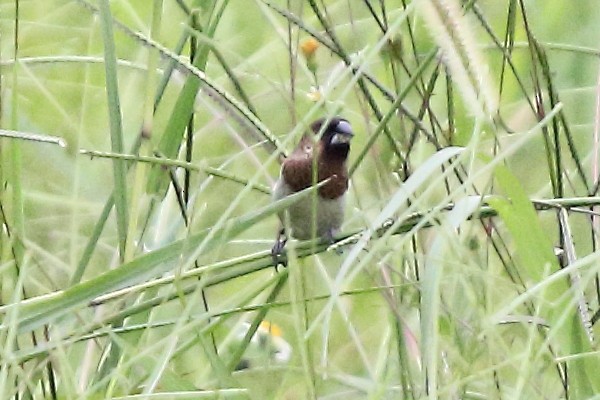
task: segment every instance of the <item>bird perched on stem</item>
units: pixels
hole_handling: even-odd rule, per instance
[[[302,190],[328,179],[325,184],[317,189],[316,203],[311,195],[297,202],[278,215],[284,227],[286,225],[286,212],[289,218],[290,236],[303,240],[319,237],[331,241],[343,222],[345,203],[345,194],[348,188],[348,172],[346,163],[353,134],[349,121],[339,117],[321,118],[310,125],[311,132],[306,133],[290,156],[283,161],[280,176],[274,187],[273,197],[275,201]],[[280,230],[275,244],[271,250],[275,266],[281,262],[281,254],[287,240],[285,227]]]

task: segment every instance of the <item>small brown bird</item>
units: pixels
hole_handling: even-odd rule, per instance
[[[322,118],[312,123],[310,127],[312,132],[305,134],[291,155],[283,161],[280,176],[274,187],[273,196],[274,201],[314,185],[313,166],[317,167],[316,180],[318,182],[329,179],[327,183],[318,189],[316,208],[316,219],[313,214],[313,200],[310,196],[290,206],[286,211],[289,215],[290,236],[301,240],[311,239],[313,232],[313,220],[316,226],[316,237],[326,238],[331,241],[343,222],[345,203],[345,194],[348,188],[348,172],[346,162],[350,148],[350,142],[353,136],[352,129],[348,121],[339,117],[328,119]],[[277,240],[272,250],[272,254],[275,265],[281,262],[279,258],[287,240],[285,228],[281,228]],[[285,213],[279,213],[281,224],[285,224]]]

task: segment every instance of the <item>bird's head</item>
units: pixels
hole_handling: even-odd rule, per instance
[[[319,140],[321,145],[321,149],[325,156],[337,158],[346,159],[349,153],[351,140],[354,135],[350,123],[345,119],[338,117],[334,117],[330,119],[322,118],[311,124],[312,131],[317,135],[321,135]]]

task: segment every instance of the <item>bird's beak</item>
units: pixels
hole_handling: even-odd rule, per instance
[[[331,144],[345,144],[349,143],[354,135],[351,128],[350,123],[342,119],[338,124],[335,129],[335,133],[331,140]]]

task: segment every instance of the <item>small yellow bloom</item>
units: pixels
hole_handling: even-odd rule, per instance
[[[316,51],[320,45],[318,41],[311,37],[302,41],[300,45],[300,48],[302,52],[306,59],[310,59],[309,60],[313,58]]]
[[[270,334],[276,337],[281,337],[282,333],[281,328],[277,325],[268,321],[263,320],[260,324],[258,330],[264,332],[262,333]]]

